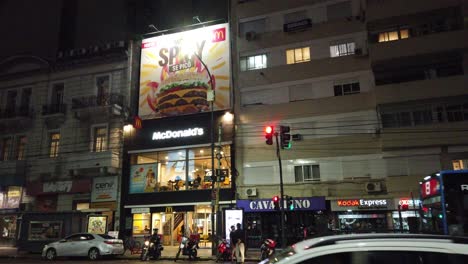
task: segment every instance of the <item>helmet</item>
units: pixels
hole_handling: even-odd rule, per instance
[[[271,248],[275,248],[276,246],[276,242],[274,240],[270,239],[266,239],[265,242],[266,245]]]

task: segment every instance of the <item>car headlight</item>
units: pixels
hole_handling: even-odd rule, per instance
[[[145,241],[144,245],[145,244],[147,247],[149,245],[149,241]]]

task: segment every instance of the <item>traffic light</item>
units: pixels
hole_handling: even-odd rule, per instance
[[[280,210],[279,203],[279,196],[273,196],[272,201],[273,199],[274,209],[276,210]]]
[[[265,132],[266,144],[268,145],[272,145],[273,143],[273,138],[274,130],[273,126],[266,126],[265,128]]]
[[[280,126],[280,134],[281,148],[284,149],[290,149],[291,147],[291,142],[290,127],[288,126]]]
[[[292,197],[288,196],[287,197],[287,203],[288,209],[289,211],[293,211],[295,209],[294,205],[294,201]]]

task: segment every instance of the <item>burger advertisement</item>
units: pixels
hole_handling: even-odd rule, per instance
[[[224,23],[183,32],[149,38],[142,41],[139,91],[139,116],[143,119],[150,119],[173,116],[192,114],[211,111],[211,103],[213,99],[213,111],[230,108],[230,58],[229,29],[228,24]],[[212,91],[214,92],[214,98],[211,97]]]

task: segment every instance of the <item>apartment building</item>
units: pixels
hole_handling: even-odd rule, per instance
[[[239,173],[237,180],[237,206],[244,209],[250,245],[256,245],[262,234],[279,235],[280,213],[271,206],[272,197],[280,194],[280,178],[275,146],[265,144],[263,128],[272,124],[278,132],[280,125],[290,126],[293,136],[292,148],[281,150],[284,194],[293,197],[294,212],[287,212],[286,230],[288,244],[304,237],[305,232],[314,233],[354,231],[361,232],[412,228],[416,212],[400,212],[401,205],[405,204],[414,209],[418,208],[419,182],[423,177],[440,169],[456,169],[466,167],[467,147],[466,130],[467,126],[466,23],[466,6],[460,1],[415,1],[351,0],[283,1],[241,0],[232,2],[231,15],[233,38],[233,73],[235,77],[236,157]]]
[[[2,187],[0,203],[0,221],[3,232],[2,237],[3,242],[17,245],[21,248],[34,251],[48,240],[56,240],[73,232],[92,231],[100,233],[118,229],[119,198],[118,193],[121,176],[121,151],[123,136],[123,127],[129,114],[128,106],[130,69],[128,54],[129,45],[124,40],[85,48],[62,51],[58,53],[56,60],[52,61],[33,56],[13,56],[4,60],[0,64],[1,73],[0,86],[0,150],[0,183]]]

